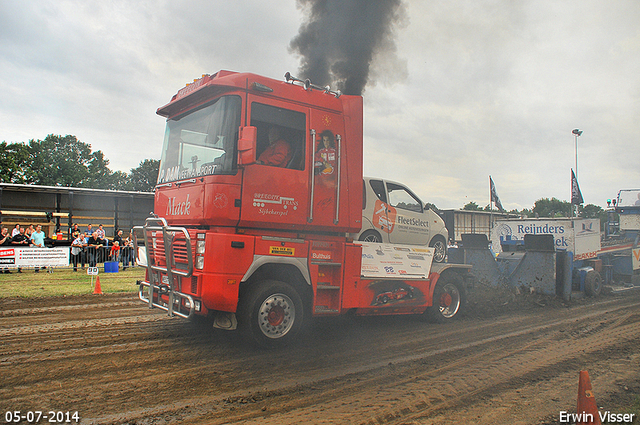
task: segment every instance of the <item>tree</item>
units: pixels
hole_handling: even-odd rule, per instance
[[[607,212],[605,211],[599,206],[592,204],[588,204],[583,206],[581,205],[579,209],[579,213],[580,217],[592,219],[600,219],[600,226],[601,230],[604,230],[605,225],[608,221]]]
[[[430,209],[434,211],[434,212],[438,212],[439,210],[435,204],[428,202],[426,203],[425,204],[425,209]]]
[[[29,140],[29,147],[33,174],[29,182],[34,184],[51,186],[80,187],[88,187],[86,183],[89,176],[89,165],[93,159],[90,145],[78,141],[75,136],[68,135],[64,137],[57,135],[50,134],[43,140]]]
[[[29,150],[25,144],[21,143],[14,143],[8,144],[3,141],[0,145],[0,181],[4,183],[25,184],[31,179],[32,171]]]
[[[113,172],[108,168],[109,160],[105,158],[103,153],[101,150],[91,153],[91,159],[87,165],[88,175],[86,179],[80,187],[87,187],[99,189],[114,189],[115,183],[113,179]]]
[[[159,170],[160,161],[151,159],[144,159],[137,168],[131,170],[130,174],[131,190],[146,192],[150,192],[153,191],[157,181]]]
[[[533,214],[539,217],[571,217],[572,206],[569,202],[565,201],[561,201],[554,197],[550,199],[548,198],[543,198],[536,201],[532,210]]]
[[[76,187],[117,190],[153,191],[157,180],[159,165],[159,160],[146,159],[136,168],[131,170],[131,175],[121,171],[112,172],[108,167],[109,161],[100,150],[92,152],[90,144],[80,142],[75,136],[69,135],[65,136],[50,134],[43,140],[30,140],[28,144],[0,142],[0,182],[52,186]]]
[[[588,218],[601,218],[601,214],[605,212],[604,216],[606,220],[606,212],[600,207],[596,205],[592,204],[588,204],[583,206],[581,205],[579,209],[579,213],[581,217]]]
[[[463,210],[478,211],[482,211],[482,208],[478,206],[478,204],[472,201],[463,206]]]
[[[110,189],[117,190],[124,190],[128,191],[133,190],[131,182],[130,177],[127,173],[118,170],[118,171],[113,172],[109,178],[110,182]]]

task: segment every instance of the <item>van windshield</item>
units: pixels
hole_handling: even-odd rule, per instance
[[[241,107],[241,100],[239,96],[223,96],[210,104],[187,114],[167,121],[159,174],[157,183],[159,184],[214,174],[230,174],[235,172],[236,165],[238,130],[240,125]]]

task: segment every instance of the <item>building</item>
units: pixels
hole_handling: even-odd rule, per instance
[[[462,243],[462,234],[485,234],[490,241],[491,239],[490,231],[497,220],[501,220],[509,218],[514,218],[518,217],[517,215],[505,213],[485,211],[453,209],[455,210],[442,210],[438,213],[443,219],[449,233],[449,241],[453,243]]]
[[[47,237],[59,241],[68,241],[69,230],[75,223],[84,231],[90,223],[95,230],[102,223],[107,237],[112,238],[116,229],[122,229],[127,233],[134,225],[141,225],[154,209],[154,193],[63,187],[28,185],[0,183],[0,220],[3,226],[9,227],[10,231],[17,224],[24,226],[41,224]]]

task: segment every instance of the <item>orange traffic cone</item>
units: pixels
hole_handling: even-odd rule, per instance
[[[96,283],[94,289],[93,294],[103,294],[100,283],[99,276],[96,276]]]
[[[587,371],[580,371],[578,392],[577,409],[578,420],[577,421],[577,425],[601,425],[601,422],[596,403],[594,394],[593,394],[589,376]]]

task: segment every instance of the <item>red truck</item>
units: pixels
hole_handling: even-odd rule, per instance
[[[249,73],[221,71],[204,76],[183,88],[156,113],[168,119],[155,195],[154,215],[135,231],[139,264],[147,267],[145,280],[138,283],[140,299],[150,306],[165,309],[169,315],[190,318],[201,316],[212,317],[214,327],[241,331],[261,345],[286,345],[312,317],[352,314],[360,315],[419,314],[445,321],[457,315],[465,299],[465,282],[470,266],[432,262],[434,248],[353,241],[352,236],[361,230],[363,213],[363,97],[347,96],[286,74],[284,82]],[[379,302],[388,293],[394,294],[393,302]]]

